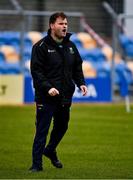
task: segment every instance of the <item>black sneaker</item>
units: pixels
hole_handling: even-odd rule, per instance
[[[50,152],[49,153],[46,149],[43,154],[48,158],[52,161],[51,162],[53,165],[54,166],[57,168],[63,168],[63,167],[62,163],[58,160],[56,151]]]
[[[38,172],[43,171],[43,168],[41,167],[33,167],[33,166],[29,168],[29,171],[32,172]]]

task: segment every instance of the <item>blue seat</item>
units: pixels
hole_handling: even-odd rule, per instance
[[[13,46],[19,54],[21,46],[21,37],[19,32],[17,32],[13,34],[13,33],[10,34],[7,40],[7,44]],[[31,39],[27,37],[26,33],[24,36],[24,48],[27,49],[27,48],[30,49],[28,48],[32,49],[32,44],[33,46]]]
[[[20,53],[21,47],[21,33],[19,32],[7,31],[3,31],[5,32],[0,32],[0,45],[8,45],[13,46],[18,53]],[[33,45],[31,40],[27,35],[27,33],[25,33],[24,36],[24,49],[30,49],[31,52],[32,49],[32,45]]]
[[[133,39],[126,36],[127,35],[121,34],[119,36],[120,43],[123,49],[125,54],[129,57],[133,57]]]
[[[118,76],[122,77],[120,76],[124,76],[124,77],[126,80],[128,84],[132,84],[133,82],[133,78],[131,70],[125,65],[127,64],[122,63],[124,64],[120,64],[116,65],[115,70],[118,75]],[[120,81],[119,83],[121,83],[121,78]]]
[[[5,60],[5,56],[3,52],[0,52],[0,62],[6,61]]]
[[[129,40],[127,36],[123,34],[120,34],[119,37],[120,42],[123,48],[125,48],[129,42]]]
[[[94,57],[95,61],[97,61],[101,62],[102,61],[106,61],[106,57],[105,56],[102,52],[100,48],[95,48],[91,50],[90,49],[90,54]]]
[[[5,38],[1,37],[0,38],[0,46],[5,45],[7,42]]]
[[[31,58],[31,51],[24,51],[23,58],[24,61],[30,60]]]
[[[19,37],[20,37],[20,32],[16,31],[4,31],[3,34],[4,37],[6,38]]]
[[[20,50],[20,42],[21,44],[20,39],[20,34],[16,33],[18,34],[12,33],[11,33],[8,38],[7,41],[9,42],[6,44],[13,46],[16,50],[18,53]]]
[[[6,74],[20,74],[22,71],[19,63],[6,63],[6,67],[5,65],[6,69]]]
[[[12,40],[16,39],[20,39],[20,32],[9,31],[5,31],[3,32],[3,36],[6,40],[8,45],[9,44],[10,44]]]
[[[91,53],[91,51],[83,48],[80,48],[78,49],[82,59],[88,61],[92,61],[93,62],[94,61],[94,57]]]
[[[121,96],[126,96],[128,93],[129,89],[128,88],[129,86],[132,82],[132,77],[130,73],[128,72],[130,71],[123,71],[119,69],[117,69],[116,72],[119,77],[119,83],[118,84],[120,88],[120,92]]]
[[[24,40],[24,46],[27,48],[31,48],[33,44],[32,43],[31,39],[27,37],[25,37]]]
[[[81,48],[80,47],[79,52],[83,60],[91,61],[93,63],[99,63],[106,62],[106,57],[105,56],[99,48],[89,49],[90,50]]]
[[[125,48],[124,50],[127,56],[129,57],[133,57],[133,43],[129,42]]]
[[[76,34],[72,34],[72,36],[70,38],[71,41],[75,44],[77,48],[82,48],[83,47],[82,43],[79,39]]]
[[[103,69],[108,72],[109,70],[110,72],[110,64],[109,66],[108,62],[104,61],[96,61],[94,62],[93,60],[92,64],[93,66],[96,70],[100,70]]]
[[[0,62],[0,72],[1,76],[2,74],[6,74],[5,62]]]
[[[101,69],[97,69],[97,76],[100,77],[110,77],[110,70],[108,70],[104,68],[99,68]]]

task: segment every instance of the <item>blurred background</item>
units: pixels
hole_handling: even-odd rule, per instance
[[[133,114],[131,110],[133,107],[133,15],[133,0],[42,0],[0,0],[0,179],[82,179],[133,179]],[[77,47],[83,60],[83,70],[88,90],[87,96],[83,97],[78,88],[76,88],[73,98],[74,106],[73,104],[69,130],[59,148],[59,155],[64,164],[63,170],[59,171],[51,167],[50,162],[44,159],[44,172],[40,173],[29,173],[28,170],[31,164],[31,152],[34,130],[35,115],[34,92],[32,80],[30,72],[30,63],[32,46],[39,40],[46,36],[48,28],[48,20],[51,14],[58,11],[64,11],[68,17],[69,32],[72,33],[71,39]]]
[[[48,28],[48,20],[51,14],[57,11],[64,11],[68,17],[69,27],[69,32],[73,33],[71,39],[76,45],[83,60],[83,71],[85,76],[88,89],[88,93],[86,97],[82,97],[79,90],[76,87],[73,100],[75,102],[105,102],[120,101],[124,99],[128,106],[131,100],[132,102],[133,80],[133,15],[132,10],[133,4],[133,0],[95,0],[91,1],[83,0],[38,0],[0,0],[0,104],[13,104],[34,103],[34,90],[32,86],[32,81],[30,73],[30,62],[32,46],[39,40],[45,36],[46,36]]]

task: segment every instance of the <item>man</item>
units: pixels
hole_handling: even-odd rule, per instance
[[[31,72],[34,86],[35,90],[36,112],[36,131],[33,146],[32,157],[33,159],[32,166],[29,171],[35,172],[43,170],[42,165],[42,155],[50,159],[52,164],[57,168],[62,168],[63,166],[61,162],[58,159],[56,151],[57,146],[61,140],[65,133],[68,127],[69,115],[70,108],[73,94],[75,89],[75,84],[79,87],[82,92],[83,96],[87,94],[87,88],[86,88],[82,70],[82,61],[77,49],[73,43],[69,39],[71,34],[67,33],[68,26],[67,22],[67,18],[65,14],[61,12],[59,12],[52,15],[49,20],[49,26],[48,35],[34,45],[32,50],[31,67]],[[48,144],[46,145],[46,140],[52,117],[53,119],[53,127]]]

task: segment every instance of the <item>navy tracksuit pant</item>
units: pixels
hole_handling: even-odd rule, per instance
[[[58,144],[61,140],[65,133],[68,127],[68,126],[70,107],[69,105],[63,105],[59,104],[54,105],[50,104],[37,104],[36,107],[36,131],[34,140],[32,153],[33,163],[32,167],[41,167],[42,165],[42,157],[44,149],[46,148],[51,152],[55,150]],[[46,140],[48,132],[52,118],[53,118],[53,127],[47,147],[45,147],[46,145]]]

